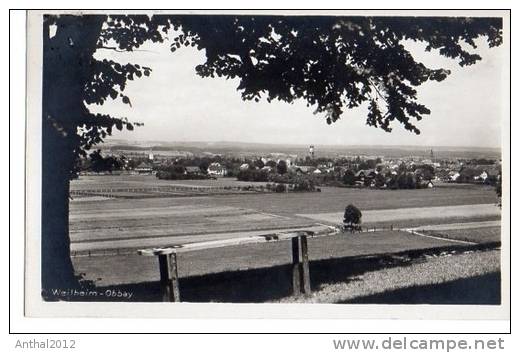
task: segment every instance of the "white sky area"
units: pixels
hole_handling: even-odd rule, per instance
[[[121,53],[110,50],[98,50],[96,58],[109,58],[122,63],[129,62],[151,67],[153,71],[150,76],[128,82],[125,92],[131,99],[132,107],[124,104],[119,100],[106,102],[103,106],[90,106],[90,110],[144,123],[133,131],[115,131],[112,138],[136,141],[229,141],[284,144],[363,145],[473,146],[486,147],[500,147],[501,101],[502,74],[501,67],[504,45],[497,48],[488,48],[484,40],[478,40],[479,47],[477,51],[483,59],[473,66],[461,68],[457,61],[440,56],[434,52],[425,52],[423,43],[411,43],[407,46],[415,58],[431,68],[443,68],[451,70],[451,75],[442,82],[430,81],[417,88],[420,102],[430,108],[432,114],[415,123],[421,131],[420,136],[410,132],[394,122],[391,134],[366,125],[367,110],[365,106],[352,110],[346,110],[339,121],[328,126],[323,116],[313,114],[314,107],[306,107],[304,100],[291,104],[275,101],[269,103],[264,99],[259,102],[243,101],[240,94],[236,89],[239,81],[222,78],[202,78],[195,74],[195,66],[205,61],[205,53],[192,48],[182,48],[172,53],[167,42],[160,44],[146,43],[137,52]]]

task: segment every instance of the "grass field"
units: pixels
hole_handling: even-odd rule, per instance
[[[334,199],[324,193],[316,193],[255,195],[250,197],[220,195],[201,197],[126,199],[104,199],[87,202],[72,202],[70,214],[70,234],[73,250],[87,250],[86,243],[90,243],[95,250],[105,246],[113,248],[119,246],[126,248],[148,246],[154,243],[152,239],[157,239],[157,245],[172,245],[182,241],[189,241],[189,236],[199,236],[193,240],[208,240],[200,236],[212,234],[222,239],[222,234],[252,231],[286,229],[312,226],[317,223],[339,224],[342,219],[342,208],[346,202],[340,203],[339,198]],[[364,214],[363,219],[365,225],[405,227],[460,221],[481,220],[493,220],[499,218],[499,209],[492,205],[471,204],[454,206],[413,207],[394,209],[362,209]],[[299,216],[295,211],[319,211],[314,204],[323,201],[329,200],[328,207],[332,207],[331,202],[337,202],[336,213],[307,213]],[[339,189],[343,192],[357,192],[357,190]],[[400,197],[402,205],[407,199]],[[424,199],[423,204],[428,203],[429,199]],[[389,192],[396,197],[400,195]],[[315,203],[309,201],[314,197]],[[375,201],[371,206],[376,207]]]
[[[256,195],[245,200],[239,196],[226,196],[213,200],[214,204],[241,207],[248,204],[265,212],[278,213],[300,214],[334,212],[341,212],[351,202],[363,211],[368,210],[419,207],[450,206],[458,205],[487,204],[496,203],[496,196],[493,188],[469,189],[446,188],[409,190],[382,190],[335,188],[326,187],[319,193],[300,193]]]
[[[363,221],[366,226],[409,227],[433,224],[475,221],[492,221],[500,218],[500,209],[493,205],[495,194],[491,188],[463,185],[459,187],[451,185],[439,188],[414,190],[364,190],[344,188],[323,188],[323,192],[243,195],[213,195],[190,197],[168,197],[128,199],[120,198],[87,198],[91,201],[72,201],[70,209],[70,233],[73,250],[82,250],[106,248],[151,246],[156,238],[157,245],[165,246],[190,241],[190,236],[196,241],[235,236],[240,232],[263,231],[310,227],[318,223],[337,224],[341,222],[343,209],[348,202],[357,205],[363,212]],[[164,184],[197,185],[205,187],[209,185],[237,185],[242,183],[229,178],[195,181],[162,181],[153,176],[131,175],[115,176],[89,176],[73,182],[72,188],[86,188],[128,185],[152,187]]]
[[[102,209],[94,208],[84,209],[80,212],[70,212],[70,237],[74,247],[74,243],[154,238],[175,237],[194,235],[212,234],[259,230],[284,229],[299,227],[308,227],[314,225],[314,221],[259,212],[255,210],[223,206],[193,205],[188,204],[153,207],[153,202],[149,202],[145,207],[130,206],[120,202],[114,206],[121,206]]]
[[[467,185],[447,184],[443,186],[430,189],[404,190],[380,190],[324,187],[321,193],[257,194],[249,195],[245,198],[241,195],[218,195],[211,204],[239,207],[259,208],[264,212],[297,214],[310,213],[336,212],[343,209],[349,203],[353,203],[362,210],[442,206],[450,205],[489,204],[496,203],[497,199],[493,188],[479,185]],[[215,180],[201,180],[183,181],[160,180],[148,175],[123,175],[119,176],[83,176],[78,180],[71,182],[71,190],[78,190],[96,187],[155,187],[165,185],[184,185],[205,187],[212,186],[247,186],[255,183],[237,181],[231,178],[222,178]]]
[[[501,242],[501,228],[495,226],[493,227],[484,227],[476,228],[456,229],[432,230],[423,231],[424,235],[425,234],[451,239],[480,243]]]
[[[179,254],[179,277],[187,277],[204,275],[222,272],[256,269],[289,264],[291,260],[291,243],[286,241],[271,243],[255,244],[197,251]],[[438,239],[417,237],[405,232],[393,231],[384,232],[343,234],[309,240],[309,257],[311,261],[360,256],[388,254],[421,249],[428,249],[462,245],[454,245]],[[100,285],[136,283],[159,280],[158,262],[155,257],[145,257],[136,255],[104,256],[82,256],[73,258],[74,263],[77,271],[85,274],[86,279],[96,281]]]
[[[383,210],[364,210],[362,219],[364,223],[372,224],[386,222],[394,222],[398,224],[411,218],[418,220],[426,220],[439,218],[443,220],[450,218],[458,218],[489,217],[500,216],[500,209],[492,204],[475,204],[471,205],[444,206],[428,207],[398,208]],[[342,220],[343,212],[335,212],[333,213],[300,214],[299,216],[314,219],[321,222],[336,223]]]
[[[200,187],[215,187],[236,186],[259,185],[265,185],[266,183],[245,182],[239,181],[233,178],[225,178],[201,180],[163,180],[151,175],[124,175],[105,175],[87,176],[83,175],[78,179],[71,182],[71,190],[83,190],[102,187],[126,188],[127,187],[144,187],[171,186]]]
[[[496,196],[492,187],[450,184],[431,189],[407,190],[375,190],[325,187],[322,192],[306,193],[235,194],[175,197],[173,193],[167,197],[150,197],[134,193],[135,198],[111,198],[95,197],[77,198],[71,202],[69,215],[71,246],[75,270],[97,286],[132,285],[157,281],[159,275],[156,258],[137,256],[136,249],[238,237],[246,235],[260,235],[282,230],[313,229],[321,223],[340,224],[345,206],[351,202],[362,210],[365,225],[404,227],[434,227],[426,230],[430,234],[444,234],[436,238],[422,237],[405,232],[391,231],[352,234],[311,239],[309,243],[310,260],[319,264],[322,277],[335,271],[345,262],[349,264],[360,256],[382,256],[404,252],[465,246],[447,241],[441,238],[464,239],[479,239],[483,243],[500,239],[500,210],[495,206]],[[185,283],[198,283],[196,278],[204,278],[222,273],[230,273],[229,281],[242,278],[240,286],[248,284],[251,279],[243,279],[239,273],[246,277],[252,270],[261,282],[273,275],[269,268],[288,266],[291,258],[289,241],[190,252],[179,255],[179,272]],[[226,178],[215,180],[189,181],[163,181],[151,176],[91,176],[72,182],[71,189],[86,190],[98,187],[144,187],[151,188],[163,185],[177,185],[183,187],[199,187],[251,185]],[[194,293],[199,284],[183,288],[194,301],[219,299]],[[127,249],[126,253],[118,255],[102,255],[106,249]],[[225,292],[226,274],[223,281],[215,279],[218,290]],[[459,225],[448,229],[442,228],[446,223]],[[473,228],[463,228],[468,222],[474,222]],[[253,301],[270,299],[253,297]]]

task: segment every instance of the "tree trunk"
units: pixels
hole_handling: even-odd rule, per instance
[[[91,70],[92,56],[95,51],[104,16],[44,16],[43,31],[42,126],[42,183],[41,266],[42,293],[46,299],[51,289],[69,289],[78,286],[70,256],[69,219],[69,181],[72,175],[80,146],[77,130],[85,113],[83,94],[86,80],[92,79]],[[54,34],[51,30],[51,26],[56,29]]]
[[[57,136],[55,129],[49,121],[44,121],[42,133],[44,137],[42,143],[42,229],[41,247],[42,263],[42,291],[58,288],[66,289],[77,286],[70,255],[69,226],[68,222],[69,208],[69,176],[66,156],[63,156],[66,146],[64,139]]]

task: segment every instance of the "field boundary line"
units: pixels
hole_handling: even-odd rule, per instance
[[[442,237],[424,234],[417,231],[413,229],[400,229],[408,233],[413,235],[417,235],[423,237],[431,238],[439,240],[442,240],[450,242],[465,244],[472,245],[478,245],[479,243],[461,240],[446,238],[448,237]]]
[[[228,231],[229,230],[215,231],[208,233],[206,231],[194,232],[188,232],[172,234],[157,234],[146,236],[130,237],[126,236],[113,238],[88,239],[82,240],[71,240],[71,244],[90,243],[97,243],[117,241],[133,240],[152,239],[175,237],[194,236],[203,236],[209,234],[238,234],[246,232],[264,232],[262,231],[270,232],[295,230],[305,230],[308,228],[316,227],[317,223],[309,223],[308,225],[294,226],[295,225],[279,226],[275,228],[271,227],[267,227],[255,229],[248,229]]]
[[[274,213],[264,212],[252,209],[246,208],[241,208],[244,210],[250,211],[250,212],[264,215],[269,216],[275,218],[287,219],[291,219],[291,217],[275,214]]]
[[[477,229],[495,227],[501,227],[501,219],[496,220],[481,221],[465,222],[450,223],[440,224],[434,224],[409,228],[415,230],[429,230],[427,231],[434,230],[432,231],[439,230],[456,230]],[[436,229],[440,227],[442,229]]]

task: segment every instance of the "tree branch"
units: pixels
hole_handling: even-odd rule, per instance
[[[100,49],[113,50],[117,52],[131,52],[131,51],[122,49],[118,49],[117,47],[99,46],[96,48]],[[142,49],[133,49],[132,51],[151,52],[154,53],[158,53],[155,51],[148,50]]]
[[[382,98],[385,102],[385,103],[389,104],[388,103],[386,99],[381,93],[374,83],[372,81],[370,78],[367,78],[367,79],[370,84],[375,90],[378,96]]]

